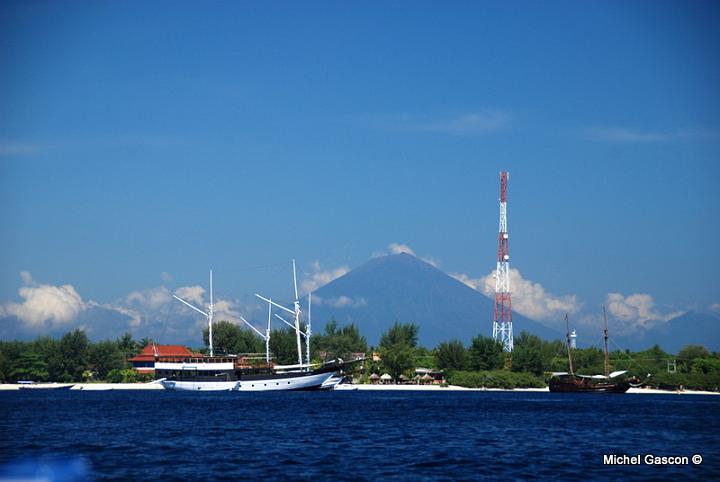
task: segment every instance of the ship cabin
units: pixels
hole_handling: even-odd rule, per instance
[[[184,359],[190,357],[202,357],[202,354],[196,353],[184,346],[176,345],[159,345],[152,343],[145,346],[139,354],[129,359],[131,366],[140,373],[148,373],[152,374],[155,370],[155,363],[161,358]]]

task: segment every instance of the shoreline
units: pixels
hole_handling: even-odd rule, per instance
[[[548,387],[540,388],[520,388],[512,389],[490,388],[470,388],[450,385],[445,387],[437,385],[379,385],[360,384],[356,385],[341,385],[335,388],[340,391],[369,390],[413,391],[462,391],[485,392],[525,392],[550,393]],[[656,395],[660,394],[681,395],[720,395],[720,393],[716,392],[693,390],[677,390],[673,391],[647,388],[630,388],[626,394]]]
[[[470,388],[458,386],[420,385],[399,385],[343,384],[335,388],[336,391],[387,391],[426,392],[430,391],[451,392],[463,391],[478,392],[526,392],[549,393],[549,388],[521,388],[511,389],[489,388]],[[162,384],[153,382],[147,383],[39,383],[30,385],[24,384],[0,384],[0,391],[9,391],[18,390],[22,387],[31,390],[44,390],[53,389],[58,390],[67,389],[75,391],[142,390],[163,390]],[[627,394],[662,395],[720,395],[720,393],[695,390],[679,390],[673,391],[645,388],[630,388]]]

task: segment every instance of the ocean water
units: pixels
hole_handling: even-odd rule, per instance
[[[566,394],[493,392],[402,392],[346,391],[331,392],[203,393],[161,391],[21,391],[0,393],[0,478],[52,474],[56,480],[219,480],[474,480],[577,479],[634,480],[681,479],[710,480],[720,476],[720,396]],[[704,457],[700,465],[603,465],[603,454]]]

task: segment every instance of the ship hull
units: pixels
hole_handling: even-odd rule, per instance
[[[314,373],[305,373],[274,375],[263,377],[256,377],[234,381],[192,381],[164,380],[160,382],[165,389],[183,391],[239,391],[243,392],[258,391],[312,390],[320,389],[324,383],[334,376],[336,372]]]
[[[624,381],[611,382],[607,381],[595,381],[591,379],[578,377],[574,377],[570,379],[551,379],[549,383],[549,391],[560,393],[625,393],[630,387],[630,381]]]

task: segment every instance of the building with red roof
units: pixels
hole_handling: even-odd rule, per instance
[[[155,363],[161,356],[166,362],[168,358],[175,358],[179,361],[188,357],[195,357],[202,356],[202,354],[196,353],[184,346],[176,345],[157,345],[153,343],[145,346],[139,354],[129,359],[128,360],[137,371],[141,373],[150,373],[154,371]]]

